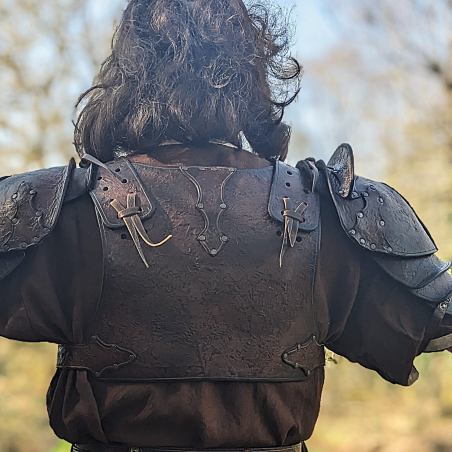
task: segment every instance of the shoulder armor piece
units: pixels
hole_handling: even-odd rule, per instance
[[[349,237],[365,248],[374,251],[391,255],[409,257],[432,255],[437,249],[429,233],[406,200],[393,189],[385,184],[369,180],[358,176],[354,176],[354,182],[349,181],[349,175],[354,173],[353,168],[343,169],[338,173],[334,171],[338,164],[332,167],[328,163],[327,180],[330,193],[337,210],[342,227]],[[342,145],[335,153],[330,161],[336,162],[341,161],[345,166],[354,164],[351,147]],[[349,158],[345,157],[348,152]],[[338,150],[340,154],[337,158]]]
[[[374,260],[393,278],[404,285],[415,295],[435,303],[447,300],[452,296],[452,277],[446,272],[451,267],[451,262],[443,262],[433,255],[437,249],[428,231],[407,201],[393,189],[385,184],[373,181],[354,175],[352,148],[348,145],[340,145],[326,166],[323,162],[316,163],[322,173],[322,179],[316,189],[324,194],[326,186],[336,208],[342,227],[348,236],[362,247],[369,250]]]
[[[50,234],[54,227],[58,218],[71,175],[75,166],[73,158],[67,167],[58,167],[30,172],[6,178],[0,181],[0,280],[6,276],[18,266],[25,256],[24,250],[40,243]]]

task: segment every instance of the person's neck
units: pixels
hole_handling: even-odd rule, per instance
[[[188,165],[211,166],[221,166],[243,168],[260,168],[270,166],[269,161],[245,150],[241,150],[225,145],[211,143],[205,146],[174,144],[154,147],[145,153],[135,153],[128,156],[129,159],[134,162],[156,165]]]

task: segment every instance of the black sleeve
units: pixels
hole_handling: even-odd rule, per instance
[[[410,385],[419,377],[413,365],[414,358],[421,353],[431,338],[444,337],[452,332],[452,316],[446,315],[442,324],[432,332],[430,327],[437,305],[415,295],[405,286],[391,277],[372,257],[372,252],[364,249],[349,239],[343,231],[332,203],[327,198],[322,201],[322,239],[316,287],[316,298],[319,323],[323,331],[321,339],[330,350],[379,373],[382,377],[391,382],[403,385]]]
[[[99,233],[91,200],[87,194],[76,201],[64,205],[54,230],[42,244],[27,250],[25,258],[16,269],[0,281],[0,335],[8,338],[25,341],[45,341],[57,343],[73,343],[81,340],[83,328],[89,325],[94,313],[101,286],[102,274],[102,253]]]

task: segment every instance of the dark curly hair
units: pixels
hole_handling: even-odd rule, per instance
[[[201,144],[213,139],[231,142],[241,148],[243,133],[254,152],[263,157],[286,158],[291,129],[282,122],[284,108],[292,102],[298,93],[302,67],[288,53],[291,30],[287,15],[279,8],[262,3],[249,3],[247,8],[241,0],[130,0],[113,38],[111,54],[102,65],[94,86],[80,96],[79,102],[86,101],[75,126],[75,143],[79,156],[86,152],[105,162],[111,160],[118,151],[127,153],[146,150],[167,140]]]

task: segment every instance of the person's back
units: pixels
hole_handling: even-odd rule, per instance
[[[251,448],[298,452],[311,433],[317,418],[324,375],[324,346],[377,372],[391,382],[409,386],[418,377],[412,361],[420,352],[442,350],[452,345],[448,315],[442,323],[452,294],[452,279],[446,272],[449,265],[436,260],[434,242],[404,199],[386,185],[355,176],[351,147],[342,144],[328,164],[303,159],[295,168],[284,164],[290,130],[281,121],[282,110],[292,99],[274,99],[267,82],[270,69],[296,82],[301,68],[294,62],[275,67],[278,50],[264,16],[248,15],[241,2],[167,1],[130,2],[114,42],[113,54],[101,71],[98,87],[88,93],[88,102],[76,126],[76,144],[82,160],[80,169],[73,165],[16,176],[0,180],[0,334],[13,339],[59,343],[58,369],[47,394],[50,422],[57,435],[76,445],[74,451],[143,451],[169,447],[190,451],[211,448],[222,450]],[[239,148],[242,134],[252,144],[254,154]]]

